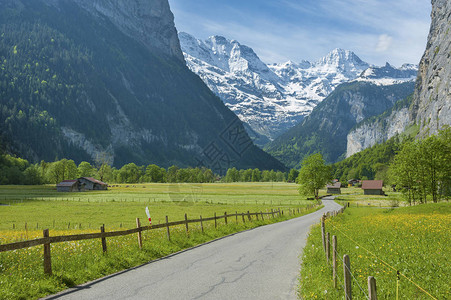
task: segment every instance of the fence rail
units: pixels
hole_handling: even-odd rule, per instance
[[[145,226],[141,226],[139,218],[136,219],[137,227],[132,229],[106,232],[104,226],[101,227],[99,233],[90,233],[73,235],[57,236],[49,236],[49,229],[43,230],[43,237],[31,240],[24,241],[5,244],[0,244],[0,253],[5,252],[44,245],[44,272],[47,274],[52,274],[51,265],[51,258],[50,245],[56,243],[76,241],[96,239],[101,239],[102,243],[103,253],[107,252],[106,238],[138,234],[138,243],[140,248],[142,248],[142,237],[141,233],[144,231],[167,228],[167,237],[170,241],[170,227],[185,225],[187,234],[189,234],[188,224],[195,223],[201,223],[202,233],[204,230],[204,222],[215,221],[215,229],[217,226],[217,220],[225,219],[225,224],[228,224],[227,219],[235,217],[237,223],[240,216],[243,223],[247,220],[252,221],[252,216],[257,220],[264,220],[265,216],[271,218],[275,218],[284,215],[284,210],[279,209],[268,212],[259,212],[251,213],[249,212],[228,214],[226,211],[223,215],[216,216],[216,212],[213,217],[203,218],[201,215],[199,219],[189,219],[185,213],[185,220],[169,222],[167,215],[164,223]],[[293,215],[299,214],[307,210],[314,209],[317,205],[309,205],[305,208],[289,209],[288,214]]]

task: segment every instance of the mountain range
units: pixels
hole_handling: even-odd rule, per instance
[[[417,66],[408,63],[397,69],[388,63],[382,67],[373,66],[363,61],[355,54],[349,50],[335,49],[324,57],[315,62],[303,61],[296,63],[291,61],[275,64],[264,64],[252,48],[221,36],[213,36],[204,41],[198,39],[189,34],[181,32],[179,36],[182,50],[188,66],[194,73],[198,74],[213,92],[220,97],[227,106],[243,121],[249,125],[251,134],[256,131],[257,138],[256,142],[262,146],[280,135],[301,121],[340,84],[356,80],[360,81],[371,82],[377,85],[390,85],[415,80],[418,70]]]
[[[140,165],[153,163],[165,167],[172,165],[209,167],[219,174],[231,167],[285,170],[281,163],[255,146],[247,134],[242,123],[202,81],[186,67],[168,0],[0,0],[0,146],[5,150],[34,162],[68,158],[93,162],[100,157],[117,167],[132,162]]]

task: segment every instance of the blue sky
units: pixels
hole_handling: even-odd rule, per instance
[[[205,39],[212,35],[222,35],[230,39],[234,39],[253,48],[265,63],[306,60],[315,61],[335,48],[351,49],[362,59],[372,64],[383,65],[386,61],[399,67],[403,62],[418,64],[425,48],[427,36],[429,30],[431,5],[429,0],[169,0],[174,15],[177,29],[191,34],[200,39]]]

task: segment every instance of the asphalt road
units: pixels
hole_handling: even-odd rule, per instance
[[[328,211],[338,210],[340,206],[333,201],[323,199],[324,208],[314,213],[305,216],[239,233],[142,266],[100,279],[46,298],[53,299],[172,299],[297,299],[296,292],[300,267],[300,260],[299,256],[306,242],[310,226],[319,221],[322,214]]]

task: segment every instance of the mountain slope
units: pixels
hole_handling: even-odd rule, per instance
[[[313,153],[321,152],[327,162],[335,162],[344,157],[347,145],[346,138],[348,132],[359,122],[369,117],[378,115],[395,104],[399,100],[404,98],[413,92],[414,82],[409,82],[386,86],[379,86],[369,82],[355,82],[342,84],[338,87],[322,102],[304,120],[268,145],[265,149],[290,167],[299,167],[304,157]]]
[[[69,157],[77,161],[84,160],[92,161],[99,155],[106,156],[117,167],[129,162],[140,164],[155,163],[165,167],[175,164],[182,166],[204,165],[220,171],[232,165],[239,167],[258,167],[264,169],[284,169],[283,165],[253,145],[236,116],[215,96],[201,80],[186,67],[179,46],[174,44],[177,36],[167,0],[134,1],[114,0],[89,2],[80,0],[0,0],[0,125],[3,141],[10,143],[9,148],[32,161]],[[142,19],[126,18],[138,12]],[[160,26],[166,28],[161,33]],[[169,30],[167,24],[172,24]]]
[[[228,107],[233,111],[257,133],[271,140],[299,122],[311,112],[313,108],[335,89],[339,84],[353,80],[369,81],[381,85],[391,84],[414,80],[416,75],[416,67],[412,65],[405,65],[398,70],[388,64],[380,68],[369,65],[352,52],[336,48],[323,58],[313,63],[306,61],[300,63],[290,62],[267,65],[261,61],[256,53],[250,48],[234,40],[229,40],[220,36],[213,36],[204,41],[198,39],[186,33],[179,33],[182,48],[187,64],[192,71],[199,75],[214,93],[219,96]],[[265,143],[261,140],[260,145]]]

